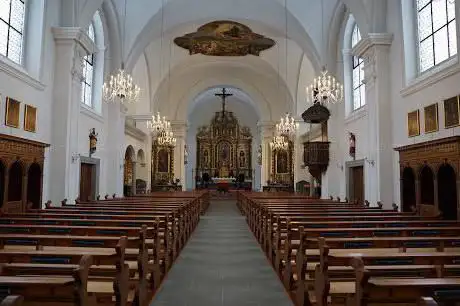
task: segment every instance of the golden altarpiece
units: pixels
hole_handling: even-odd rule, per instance
[[[166,185],[170,183],[174,180],[174,147],[172,146],[161,145],[155,140],[152,145],[151,181],[152,190],[154,190],[155,185]]]
[[[291,140],[285,139],[288,143],[288,147],[284,150],[278,150],[272,151],[271,166],[271,179],[273,184],[279,184],[293,186],[294,182],[294,145]]]
[[[205,172],[211,177],[227,178],[231,177],[238,178],[243,174],[246,180],[251,180],[253,174],[251,161],[252,151],[252,136],[248,127],[241,127],[233,112],[225,110],[225,98],[232,95],[227,93],[224,87],[222,94],[215,94],[222,98],[222,111],[216,112],[209,126],[203,126],[199,128],[197,135],[197,163],[196,175],[202,177]]]

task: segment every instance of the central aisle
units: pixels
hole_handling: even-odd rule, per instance
[[[202,216],[199,224],[186,246],[170,271],[165,281],[153,300],[151,306],[260,306],[293,306],[276,274],[270,265],[256,240],[250,231],[244,217],[239,214],[235,201],[213,201],[206,215]]]

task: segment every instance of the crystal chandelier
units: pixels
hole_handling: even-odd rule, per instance
[[[140,91],[140,87],[134,83],[131,75],[125,71],[122,64],[122,68],[118,70],[117,75],[110,75],[110,81],[103,84],[103,97],[105,101],[110,102],[114,102],[118,97],[122,103],[133,103],[137,101],[139,97]]]
[[[276,137],[275,135],[270,143],[270,148],[274,151],[287,150],[288,146],[288,142],[286,142],[285,137],[280,135],[277,135]]]
[[[137,101],[139,97],[140,91],[140,87],[133,82],[133,78],[129,73],[125,71],[123,59],[124,59],[124,45],[126,30],[126,9],[127,1],[125,0],[124,6],[123,27],[123,35],[121,45],[122,54],[122,58],[121,69],[119,69],[116,75],[110,75],[110,82],[104,82],[103,87],[103,99],[107,102],[115,102],[118,98],[121,103],[133,103]]]
[[[174,147],[176,144],[176,139],[173,134],[173,132],[169,129],[162,131],[157,139],[158,144],[161,146],[167,146]]]
[[[320,76],[314,78],[313,84],[306,88],[307,98],[308,102],[313,103],[329,104],[338,103],[343,100],[343,85],[338,82],[332,75],[328,75],[328,71],[324,68]]]
[[[307,102],[315,104],[319,103],[322,105],[337,103],[341,102],[343,99],[343,85],[338,82],[333,76],[329,75],[327,70],[324,65],[320,76],[316,77],[311,85],[306,87]],[[324,8],[323,1],[319,1],[321,2],[321,45],[324,49]]]
[[[149,121],[147,121],[147,127],[152,133],[154,137],[156,137],[160,135],[162,131],[169,131],[170,129],[170,122],[166,120],[166,116],[161,117],[159,112],[157,112],[157,115],[152,115],[152,119]]]
[[[295,119],[290,114],[286,113],[285,117],[281,117],[280,123],[276,124],[276,133],[279,135],[285,136],[289,138],[290,138],[294,137],[299,127],[299,124],[295,122]]]

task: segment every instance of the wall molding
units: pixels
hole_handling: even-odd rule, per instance
[[[102,123],[104,123],[104,118],[101,114],[97,113],[94,109],[88,107],[82,104],[80,106],[80,113],[85,115]]]
[[[0,55],[0,70],[13,77],[43,92],[46,86],[46,85],[41,82],[33,77],[29,74],[27,72],[24,68],[17,64],[11,61],[5,57]]]
[[[400,90],[401,97],[406,97],[415,93],[425,88],[429,87],[446,78],[460,72],[460,64],[457,57],[455,57],[446,61],[446,62],[434,67],[426,73],[419,76],[415,79],[407,86]]]
[[[344,120],[344,124],[349,124],[362,118],[367,116],[367,105],[365,105],[360,108],[356,110],[351,112]]]
[[[147,134],[145,133],[141,130],[125,122],[125,134],[130,136],[142,142],[146,140]]]

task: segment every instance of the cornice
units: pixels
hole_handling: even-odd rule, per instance
[[[361,57],[372,47],[377,46],[385,46],[389,47],[391,45],[393,38],[393,34],[389,33],[369,33],[367,37],[362,38],[351,50],[351,53],[356,56]]]
[[[53,35],[56,42],[74,41],[81,45],[87,54],[92,54],[97,52],[97,47],[93,41],[89,37],[81,28],[77,27],[53,27],[52,30]]]
[[[125,134],[130,136],[140,141],[145,141],[147,135],[141,130],[133,126],[132,126],[125,122]]]

